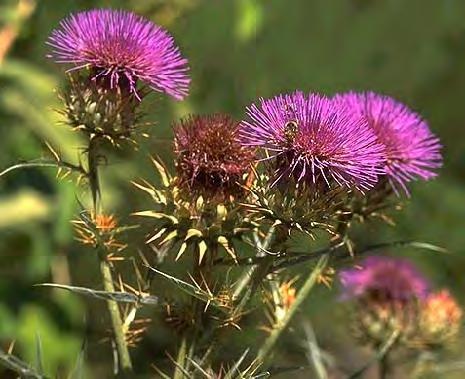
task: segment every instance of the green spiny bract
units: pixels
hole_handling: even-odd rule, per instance
[[[91,138],[102,138],[107,140],[114,145],[118,145],[123,141],[127,140],[132,141],[133,134],[140,124],[141,113],[138,109],[139,101],[134,95],[130,93],[122,86],[112,88],[100,80],[82,76],[81,74],[69,74],[67,87],[60,97],[64,103],[65,109],[61,112],[67,117],[67,122],[73,129],[82,131]]]
[[[158,188],[146,182],[142,184],[133,183],[139,188],[150,194],[154,202],[154,209],[135,213],[135,215],[153,218],[158,220],[154,231],[146,243],[156,243],[162,246],[171,245],[180,245],[175,259],[180,258],[186,251],[191,250],[198,255],[199,265],[209,250],[213,260],[219,248],[226,251],[236,261],[237,256],[234,244],[258,226],[243,213],[244,209],[234,202],[228,202],[220,203],[206,199],[201,194],[194,198],[187,197],[184,191],[178,187],[178,177],[172,177],[160,162],[153,160],[156,167],[162,179],[162,187]]]
[[[309,187],[295,187],[293,190],[288,188],[284,191],[276,186],[270,186],[269,178],[265,175],[257,175],[258,177],[250,190],[251,194],[249,198],[251,201],[242,204],[250,213],[254,221],[262,223],[266,223],[274,225],[280,225],[290,233],[293,229],[307,234],[313,237],[313,232],[317,230],[324,230],[331,234],[334,234],[335,226],[352,194],[351,192],[344,188],[337,188],[323,192],[321,191],[314,191]]]

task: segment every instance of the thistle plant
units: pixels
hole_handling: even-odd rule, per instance
[[[93,200],[93,216],[90,225],[79,226],[78,232],[83,240],[95,239],[94,245],[99,254],[103,286],[108,293],[115,293],[113,268],[110,261],[112,242],[105,239],[108,233],[108,228],[102,228],[101,222],[106,217],[101,214],[101,194],[98,169],[101,158],[101,144],[107,140],[117,146],[121,140],[130,138],[137,119],[137,108],[147,88],[138,89],[139,83],[157,91],[164,92],[180,100],[186,95],[189,83],[187,61],[182,57],[171,36],[160,27],[130,12],[107,10],[92,10],[72,15],[61,22],[60,27],[52,32],[47,42],[52,50],[49,56],[57,62],[71,65],[69,72],[79,71],[79,75],[70,75],[68,88],[63,97],[65,104],[65,113],[71,126],[84,132],[88,142],[87,152],[87,177]],[[121,310],[115,301],[109,300],[108,305],[121,368],[125,372],[133,369],[128,348],[128,321],[122,319]]]
[[[389,348],[385,349],[379,363],[380,377],[386,377],[391,373],[393,366],[400,366],[391,357],[400,350],[413,352],[419,356],[427,351],[434,352],[451,347],[459,331],[462,314],[462,310],[447,290],[433,291],[429,282],[409,260],[378,256],[372,256],[364,259],[358,267],[341,271],[340,276],[342,287],[342,300],[351,302],[353,307],[352,326],[355,335],[360,343],[369,345],[375,349],[379,349],[389,341]]]
[[[110,339],[116,348],[117,367],[129,377],[138,373],[130,358],[154,317],[160,317],[177,338],[169,357],[171,369],[154,368],[162,378],[265,378],[277,371],[272,358],[279,340],[294,319],[312,290],[320,284],[330,286],[338,268],[368,252],[373,253],[378,246],[365,246],[353,237],[352,225],[371,222],[375,217],[390,221],[389,212],[408,196],[410,181],[434,179],[442,162],[439,139],[431,132],[425,120],[395,99],[370,92],[326,95],[296,91],[252,102],[243,112],[242,120],[222,113],[203,115],[193,114],[173,122],[172,162],[164,161],[154,152],[152,161],[156,178],[139,178],[127,186],[145,203],[142,209],[133,209],[130,220],[111,214],[105,206],[105,190],[99,181],[99,170],[111,156],[111,151],[129,142],[137,144],[142,118],[141,104],[153,90],[182,101],[187,95],[190,81],[188,64],[169,33],[154,23],[128,11],[103,9],[80,12],[65,18],[48,38],[51,59],[67,67],[65,84],[60,96],[67,124],[85,139],[84,153],[77,163],[66,162],[51,146],[52,161],[38,161],[13,167],[52,166],[78,176],[76,191],[82,210],[73,222],[78,242],[97,253],[103,289],[45,284],[107,301],[112,328]],[[359,268],[343,269],[339,274],[343,287],[343,299],[353,304],[353,322],[359,341],[381,351],[382,376],[388,372],[388,352],[400,346],[417,352],[442,348],[457,336],[463,311],[447,291],[432,292],[428,281],[408,262],[379,255],[364,259]],[[265,333],[257,348],[246,347],[232,360],[226,362],[221,354],[225,333],[240,333],[248,326],[247,317],[258,313],[262,320],[258,326]],[[119,267],[120,260],[132,260],[135,275],[129,280]],[[147,233],[145,238],[126,239],[135,222]],[[143,306],[157,309],[147,318],[137,319]],[[435,248],[428,244],[400,242],[391,245]],[[295,249],[293,237],[305,238],[305,249]],[[163,293],[158,284],[164,280],[176,291]],[[305,268],[298,277],[289,270],[298,264]],[[183,273],[168,272],[174,267],[182,267]],[[85,191],[90,192],[91,206],[85,200]],[[152,250],[153,256],[133,252]]]

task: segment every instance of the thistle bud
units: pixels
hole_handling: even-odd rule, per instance
[[[421,307],[418,338],[420,344],[430,346],[440,346],[452,341],[457,335],[460,329],[460,324],[463,312],[455,300],[446,289],[430,294],[425,300]]]
[[[343,287],[343,293],[342,298],[355,300],[354,315],[354,329],[357,335],[363,342],[374,346],[378,346],[387,341],[394,332],[398,332],[400,341],[406,341],[415,333],[418,323],[418,310],[424,300],[428,295],[428,284],[426,280],[409,261],[402,259],[397,259],[386,257],[368,257],[361,263],[359,268],[341,271],[340,277]]]

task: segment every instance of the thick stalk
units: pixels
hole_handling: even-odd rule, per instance
[[[323,272],[327,265],[329,260],[329,254],[326,254],[320,257],[316,265],[310,273],[308,277],[298,293],[297,297],[281,321],[268,336],[257,355],[257,359],[263,363],[262,369],[266,368],[267,362],[271,352],[280,336],[287,327],[289,323],[316,283],[318,278]]]
[[[124,372],[132,371],[132,364],[125,335],[124,325],[118,305],[116,301],[108,300],[107,305],[110,316],[116,345],[118,354],[120,368]],[[88,152],[88,166],[89,184],[92,194],[94,209],[94,218],[97,214],[98,210],[98,200],[100,200],[100,191],[98,173],[98,143],[95,139],[91,139],[89,143]],[[98,250],[99,264],[104,290],[108,292],[115,292],[115,289],[110,265],[107,258],[107,252],[105,246],[99,243]]]

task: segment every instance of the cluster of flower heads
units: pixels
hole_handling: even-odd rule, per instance
[[[316,94],[305,94],[298,91],[287,95],[280,95],[270,99],[260,99],[260,104],[253,104],[247,108],[248,119],[241,123],[241,140],[244,145],[263,149],[266,153],[264,160],[271,162],[275,182],[293,178],[298,184],[303,183],[313,185],[323,182],[329,187],[334,185],[347,186],[364,191],[373,188],[381,177],[386,176],[397,191],[398,186],[408,193],[406,183],[415,179],[430,179],[436,175],[434,170],[441,165],[440,144],[438,138],[433,135],[421,117],[402,104],[389,97],[371,93],[350,93],[337,95],[331,98]]]
[[[389,336],[396,329],[408,339],[407,343],[411,345],[428,346],[435,347],[451,341],[456,335],[459,330],[462,314],[462,310],[447,290],[432,291],[427,280],[409,260],[381,256],[374,256],[365,258],[358,267],[341,271],[339,275],[342,286],[342,300],[355,300],[361,305],[359,314],[358,325],[364,330],[358,330],[374,344],[385,341]]]
[[[243,173],[247,159],[236,140],[245,147],[264,151],[262,158],[271,168],[273,184],[290,180],[298,184],[327,188],[338,186],[355,188],[363,192],[371,190],[381,178],[386,177],[396,191],[400,189],[408,194],[407,183],[415,179],[427,180],[435,176],[435,171],[441,164],[440,143],[419,115],[391,98],[373,93],[349,93],[337,95],[331,98],[317,94],[297,92],[260,100],[259,104],[252,104],[247,109],[247,119],[241,122],[240,127],[226,116],[196,117],[183,121],[177,128],[176,152],[182,155],[178,161],[178,170],[191,188],[197,178],[208,186],[228,187],[232,179]],[[60,63],[72,64],[70,71],[89,69],[91,79],[108,89],[116,88],[139,99],[137,88],[139,82],[157,91],[162,91],[180,100],[187,95],[189,82],[187,60],[183,58],[172,37],[164,30],[150,21],[127,11],[102,9],[81,12],[68,17],[51,33],[48,42],[52,49],[50,56]],[[198,128],[203,131],[194,133],[193,128]],[[186,151],[191,151],[191,156],[187,159]],[[220,146],[223,141],[228,147]]]

